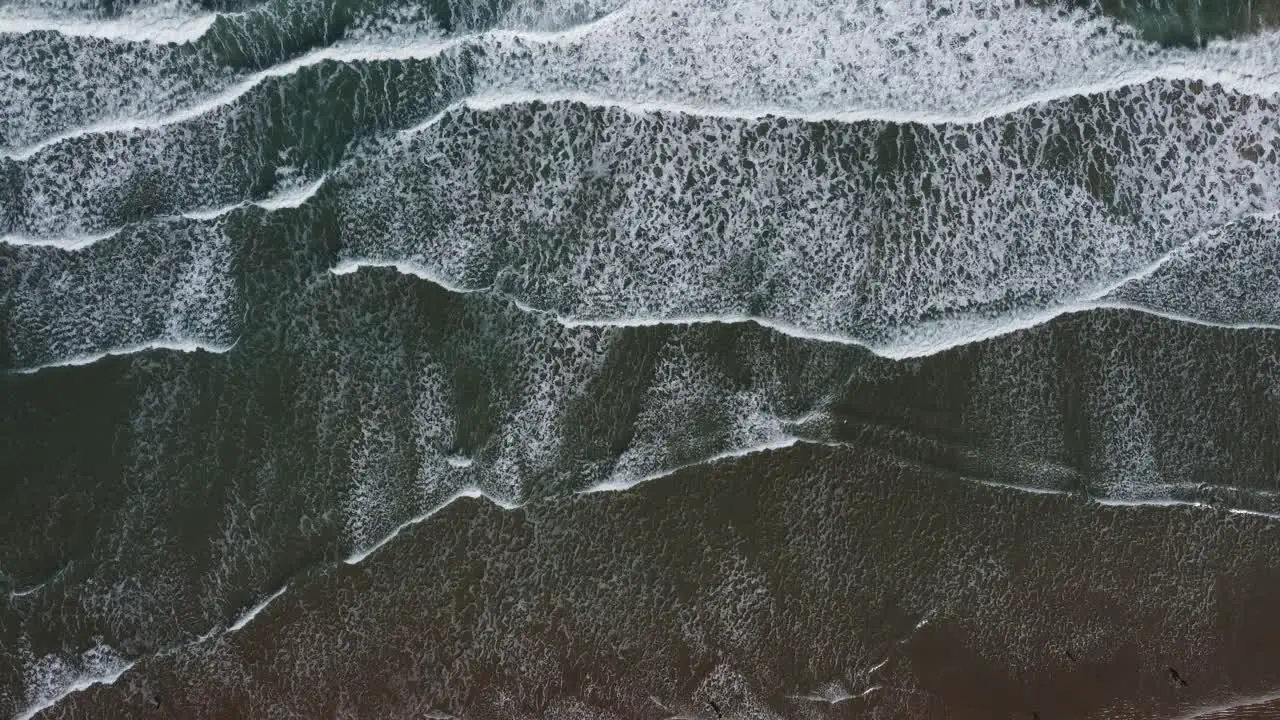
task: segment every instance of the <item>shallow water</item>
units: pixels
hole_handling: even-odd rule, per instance
[[[84,3],[27,0],[0,6],[0,714],[277,717],[661,716],[1150,717],[1269,701],[1265,636],[1280,495],[1280,13],[1271,3],[1118,3],[541,1],[439,2]],[[416,621],[431,632],[386,649]],[[871,669],[894,656],[892,686]]]

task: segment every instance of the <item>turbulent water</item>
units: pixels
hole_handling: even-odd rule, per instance
[[[0,716],[22,717],[865,717],[979,717],[1032,712],[1034,695],[1080,716],[1149,717],[1270,702],[1280,677],[1226,672],[1248,632],[1222,618],[1260,619],[1280,539],[1271,519],[1280,516],[1280,4],[1266,0],[1065,2],[1001,0],[289,0],[200,2],[21,0],[0,4]],[[1058,671],[1063,651],[1121,672],[1163,672],[1174,655],[1225,668],[1171,700],[1146,674],[1132,694],[1034,682],[976,710],[930,672],[929,643],[995,666],[976,680]],[[1013,613],[1010,598],[1027,595],[1041,603]]]

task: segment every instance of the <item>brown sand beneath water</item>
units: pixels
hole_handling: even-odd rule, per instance
[[[1280,687],[1280,524],[1260,518],[1192,508],[1099,506],[1073,497],[1025,493],[969,483],[880,454],[800,445],[684,472],[624,492],[581,495],[506,512],[483,500],[463,500],[405,532],[358,566],[339,566],[293,582],[289,591],[241,631],[140,663],[116,683],[75,694],[40,718],[504,718],[541,717],[586,718],[1171,718],[1271,695]],[[1280,717],[1280,705],[1273,704],[1202,716],[1209,719]]]

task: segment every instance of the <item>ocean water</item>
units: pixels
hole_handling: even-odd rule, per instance
[[[269,0],[265,2],[18,0],[0,5],[0,717],[1231,717],[1252,717],[1280,691],[1276,519],[1280,514],[1280,4],[1266,0],[794,0]]]

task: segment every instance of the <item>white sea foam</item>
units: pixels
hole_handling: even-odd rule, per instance
[[[1078,495],[1078,493],[1056,488],[1035,486],[1031,485],[990,480],[968,476],[963,476],[965,480],[981,485],[998,489],[1015,491],[1020,493],[1069,496]]]
[[[1264,518],[1270,520],[1280,520],[1280,514],[1237,508],[1228,508],[1227,513]]]
[[[413,525],[421,523],[442,510],[455,501],[462,498],[470,498],[474,499],[484,497],[500,507],[507,509],[513,509],[518,506],[505,501],[490,497],[477,488],[465,488],[456,492],[445,500],[428,511],[403,522],[397,526],[389,533],[368,547],[358,551],[343,561],[349,565],[358,564],[399,535],[404,530]]]
[[[58,142],[88,134],[131,132],[181,123],[230,104],[265,82],[329,60],[350,63],[432,58],[469,45],[484,51],[485,60],[473,104],[480,109],[518,102],[568,100],[601,103],[625,108],[746,119],[772,115],[807,120],[972,123],[1056,99],[1104,92],[1157,79],[1195,79],[1249,93],[1275,94],[1280,88],[1280,31],[1228,43],[1215,43],[1206,51],[1159,50],[1115,32],[1101,39],[1088,34],[1114,25],[1108,20],[1066,22],[1048,12],[1015,8],[1012,2],[980,19],[965,2],[950,3],[964,9],[937,23],[912,2],[898,3],[891,16],[860,16],[866,9],[850,9],[850,16],[839,20],[824,6],[763,0],[726,21],[728,9],[692,4],[672,18],[667,3],[638,3],[595,20],[561,30],[499,29],[459,36],[340,43],[319,49],[253,74],[208,97],[159,117],[106,120],[63,132],[4,154],[20,161]],[[891,31],[876,42],[895,42],[922,32],[942,38],[926,54],[894,53],[837,38],[852,37],[844,23],[864,29],[885,22]],[[995,77],[976,64],[957,85],[954,40],[978,44],[1000,38],[983,62],[1002,71]],[[1022,39],[1015,46],[1009,39],[1031,30],[1064,49],[1056,55]],[[793,26],[800,39],[766,29],[803,15],[810,20]],[[743,52],[766,57],[765,47],[787,60],[782,63],[743,62]],[[709,33],[737,50],[718,53],[705,47]],[[656,66],[647,60],[657,36],[667,57]],[[783,17],[765,24],[757,15],[767,10]],[[761,85],[758,72],[778,76]],[[817,73],[819,66],[830,66],[830,74]],[[811,21],[822,17],[830,27]]]
[[[231,625],[227,630],[228,633],[238,632],[251,622],[254,618],[264,610],[275,600],[284,594],[289,589],[287,584],[248,610]]]
[[[1096,497],[1091,500],[1100,505],[1110,507],[1140,507],[1163,508],[1183,508],[1217,510],[1214,506],[1202,502],[1192,501],[1184,501],[1158,497],[1144,498],[1120,498]]]
[[[474,463],[473,459],[469,457],[457,455],[451,455],[446,458],[447,464],[453,468],[462,469],[470,468]]]
[[[38,593],[46,587],[46,583],[42,583],[20,590],[12,590],[9,594],[10,598],[20,598],[33,596]]]
[[[11,148],[0,155],[19,161],[25,160],[52,146],[75,138],[98,134],[119,134],[153,130],[189,121],[231,105],[271,79],[293,75],[301,70],[327,62],[356,63],[402,60],[425,60],[435,58],[486,38],[496,41],[519,39],[535,43],[552,43],[569,41],[605,22],[606,18],[577,28],[561,31],[530,31],[502,30],[479,34],[444,37],[414,38],[402,43],[380,41],[376,43],[342,42],[315,50],[249,75],[221,90],[172,112],[149,118],[120,118],[100,121],[86,126],[70,129],[20,148]]]
[[[96,353],[62,359],[39,365],[16,369],[12,371],[19,374],[30,374],[52,368],[78,366],[92,364],[108,357],[134,354],[156,350],[164,350],[187,353],[202,352],[221,354],[228,352],[234,347],[234,343],[227,345],[208,345],[198,341],[182,340],[159,340],[126,347],[114,348]]]
[[[1199,178],[1204,187],[1179,191],[1181,196],[1136,176],[1142,156],[1119,160],[1115,181],[1146,195],[1136,202],[1153,207],[1132,228],[1101,208],[1085,191],[1062,182],[1053,168],[1024,167],[996,179],[996,188],[980,188],[973,178],[987,170],[1000,170],[997,133],[972,124],[989,116],[975,106],[943,111],[932,119],[964,120],[969,126],[945,129],[919,139],[926,146],[964,136],[966,142],[996,144],[968,152],[957,150],[955,167],[940,167],[923,177],[946,194],[942,202],[964,201],[978,218],[970,227],[942,228],[945,212],[904,224],[904,233],[920,231],[930,245],[924,252],[891,246],[891,253],[915,252],[915,258],[895,258],[878,266],[901,277],[866,278],[874,293],[852,291],[852,280],[871,265],[861,238],[871,237],[877,226],[860,227],[850,208],[827,199],[803,211],[785,208],[765,219],[764,205],[797,203],[780,187],[743,187],[721,204],[700,197],[701,188],[682,191],[645,178],[640,168],[662,167],[674,176],[702,176],[706,184],[747,182],[699,160],[701,154],[733,161],[731,141],[740,143],[761,113],[813,120],[875,118],[926,119],[937,109],[864,108],[859,99],[806,104],[782,92],[796,82],[756,87],[755,105],[666,92],[638,95],[617,91],[608,78],[621,77],[608,44],[571,53],[570,60],[584,68],[596,62],[605,81],[570,86],[513,84],[508,79],[535,77],[519,69],[529,47],[568,49],[606,37],[619,41],[614,51],[639,50],[621,39],[641,26],[685,38],[671,20],[659,18],[647,4],[629,8],[563,32],[495,31],[473,36],[416,40],[400,46],[350,44],[327,47],[260,73],[208,101],[163,118],[115,129],[156,127],[192,118],[234,101],[273,74],[289,73],[318,61],[434,56],[469,42],[498,49],[485,57],[497,59],[512,73],[482,74],[475,96],[416,126],[401,139],[409,145],[404,161],[412,163],[412,152],[441,159],[438,183],[456,187],[460,198],[472,180],[456,160],[468,154],[468,142],[439,129],[439,119],[489,113],[521,113],[520,102],[555,99],[608,110],[609,132],[620,139],[632,131],[692,117],[715,118],[725,123],[702,131],[724,133],[724,146],[671,132],[666,136],[644,138],[672,158],[634,158],[643,161],[607,174],[627,192],[627,204],[606,217],[603,226],[590,228],[581,250],[564,255],[573,266],[551,268],[540,277],[516,277],[517,268],[510,268],[502,290],[525,307],[547,311],[567,322],[595,325],[700,322],[757,322],[787,333],[820,340],[859,343],[890,357],[917,357],[1038,324],[1057,315],[1105,304],[1120,307],[1141,306],[1122,298],[1093,303],[1099,287],[1110,287],[1153,258],[1164,258],[1181,235],[1229,219],[1246,199],[1247,172],[1264,188],[1277,178],[1221,151],[1201,161],[1189,160],[1169,173]],[[1206,73],[1228,73],[1229,57],[1261,58],[1265,39],[1213,45],[1208,53],[1190,54],[1161,50],[1121,36],[1129,60],[1134,47],[1145,47],[1138,67],[1099,75],[1092,86],[1045,86],[1033,94],[1011,94],[1012,105],[989,105],[1002,113],[1020,113],[1035,103],[1090,87],[1102,91],[1150,77],[1179,76],[1196,58],[1225,65]],[[476,233],[458,226],[458,243],[437,237],[453,250],[421,253],[417,247],[425,228],[406,217],[404,237],[387,236],[371,245],[348,225],[352,263],[366,257],[408,268],[455,288],[471,281],[434,260],[488,251]],[[763,314],[745,311],[749,303],[718,286],[736,258],[755,258],[786,289]],[[1131,101],[1137,114],[1124,129],[1176,138],[1207,132],[1203,122],[1161,107],[1160,92],[1138,89]],[[948,31],[986,31],[986,25],[1030,23],[1046,32],[1077,33],[1104,20],[1069,22],[1035,10],[1004,8],[1001,12],[973,15],[973,8],[962,9],[966,19],[947,19]],[[727,9],[686,8],[678,10],[735,38],[730,45],[761,41],[752,12],[782,13],[782,19],[798,17],[799,10],[764,3],[741,17]],[[810,188],[810,205],[832,178],[806,176],[799,158],[753,158],[763,175],[755,183],[785,177],[796,186]],[[552,158],[554,178],[583,177],[589,173],[575,157],[588,151],[600,169],[607,165],[612,143],[597,138],[584,146],[571,137],[566,158]],[[555,220],[574,183],[542,183],[527,198],[531,217]],[[641,232],[677,239],[674,252],[692,256],[682,269],[654,254],[654,243],[630,242],[610,247],[604,243]],[[353,202],[394,197],[399,168],[388,159],[384,175],[346,198]],[[1243,114],[1220,147],[1272,133],[1263,126],[1259,115]],[[80,185],[48,187],[38,195],[51,200],[49,218],[75,217],[54,212],[61,199],[100,192]],[[796,54],[839,44],[837,36],[822,34],[820,27],[795,27],[813,47],[797,41]],[[453,206],[463,219],[459,225],[508,222],[489,209]],[[1024,223],[1043,236],[1043,254],[1023,257],[1015,238],[1031,236]],[[776,233],[794,233],[794,247],[752,246],[753,237]],[[317,191],[323,178],[293,196],[259,202],[265,208],[282,208]],[[1042,118],[1033,113],[1014,120],[1028,146],[1049,135],[1022,126]],[[687,212],[679,203],[664,217],[656,217],[671,192],[694,196]],[[701,66],[688,59],[663,59],[663,71],[701,72]],[[787,153],[787,142],[799,142],[799,128],[783,127],[773,149]],[[982,307],[1019,292],[1030,297],[1029,301],[985,311]],[[909,3],[893,5],[893,22],[903,22],[920,7]],[[919,197],[905,190],[879,200],[903,206]],[[1181,205],[1187,218],[1169,219],[1162,205]],[[1205,97],[1221,113],[1231,113],[1215,90]],[[1215,183],[1231,194],[1210,207]],[[717,217],[727,218],[728,232],[713,238]],[[1067,213],[1074,224],[1059,233],[1051,228]],[[554,121],[562,111],[538,114],[540,127]],[[232,207],[187,212],[206,219]],[[1265,84],[1271,74],[1253,72],[1245,80]],[[713,79],[736,69],[704,68]],[[1095,37],[1074,50],[1094,51]],[[1002,232],[996,218],[1015,225]],[[660,292],[644,288],[650,281],[660,284]],[[663,268],[662,283],[655,277],[653,268]],[[1085,239],[1071,248],[1068,236]],[[819,278],[822,271],[837,273],[835,278]],[[1175,314],[1177,309],[1157,307],[1162,313]],[[1142,227],[1158,220],[1164,228]],[[494,144],[488,136],[474,145]],[[590,264],[611,260],[605,269]],[[50,164],[49,173],[66,168]],[[1247,321],[1230,327],[1253,327]],[[845,18],[856,25],[866,19]],[[841,250],[841,235],[850,242]],[[773,223],[760,232],[759,223]]]
[[[9,361],[22,372],[33,372],[50,367],[91,364],[108,356],[156,350],[227,352],[240,334],[241,314],[236,307],[238,288],[232,276],[232,243],[222,223],[166,219],[143,225],[134,225],[75,252],[47,251],[29,254],[20,265],[10,267],[2,282],[9,307],[8,341],[11,353]]]
[[[875,691],[879,686],[872,686],[861,693],[854,694],[838,685],[833,685],[820,692],[788,696],[795,700],[836,705],[851,699],[863,697]]]
[[[51,247],[69,251],[81,250],[103,240],[108,239],[120,233],[120,227],[108,231],[97,233],[72,235],[60,237],[34,237],[16,234],[8,234],[0,235],[0,244],[5,244],[13,246]]]
[[[123,659],[116,651],[106,645],[96,645],[81,655],[75,666],[55,656],[47,656],[37,661],[28,669],[26,678],[28,706],[15,716],[15,720],[29,720],[73,694],[99,684],[112,684],[132,667],[134,663]]]
[[[1253,189],[1280,181],[1273,168],[1237,153],[1234,143],[1269,142],[1277,134],[1263,100],[1256,113],[1226,109],[1234,100],[1219,91],[1168,95],[1158,87],[1129,90],[1130,115],[1117,119],[1101,100],[1093,115],[1048,106],[992,124],[909,130],[920,164],[891,185],[879,184],[872,153],[885,127],[865,126],[829,129],[848,141],[847,155],[823,148],[824,171],[809,127],[775,119],[763,140],[746,121],[693,122],[688,116],[578,104],[557,107],[501,105],[503,112],[480,111],[469,102],[428,122],[345,188],[347,252],[353,257],[416,265],[418,273],[457,285],[446,265],[500,243],[510,259],[494,286],[526,306],[552,313],[564,323],[598,326],[707,321],[754,321],[794,336],[864,345],[892,358],[920,357],[1046,322],[1062,314],[1102,307],[1147,307],[1109,293],[1159,271],[1180,247],[1210,229],[1267,211]],[[1134,217],[1116,213],[1076,168],[1068,176],[1030,149],[1051,140],[1056,124],[1089,122],[1097,135],[1076,152],[1107,151],[1112,190]],[[1232,114],[1236,136],[1197,152],[1187,142],[1217,132],[1191,113],[1195,102]],[[1121,143],[1134,133],[1159,137],[1166,161]],[[476,194],[498,169],[520,193]],[[526,238],[558,231],[562,247],[550,255]],[[417,220],[441,212],[457,219],[440,227]],[[761,282],[726,285],[735,274],[762,274]],[[582,192],[597,177],[610,184]]]
[[[0,7],[0,34],[21,34],[44,31],[54,31],[68,36],[98,38],[120,41],[135,41],[159,43],[186,43],[198,39],[210,28],[218,17],[216,13],[205,12],[192,14],[177,3],[164,3],[128,10],[118,16],[106,18],[90,18],[64,12],[59,13],[18,5]]]
[[[1246,718],[1250,716],[1244,713],[1248,707],[1274,703],[1280,700],[1280,691],[1269,693],[1244,697],[1233,698],[1222,702],[1217,702],[1203,705],[1178,716],[1174,720],[1198,720],[1211,716],[1223,718],[1232,716],[1234,710],[1239,717]]]
[[[580,494],[586,494],[604,492],[624,491],[644,483],[670,476],[686,469],[713,464],[719,462],[748,456],[754,454],[791,447],[801,441],[794,437],[780,437],[755,446],[730,450],[702,459],[687,463],[641,477],[614,477],[579,491]]]
[[[375,259],[355,259],[342,261],[329,270],[332,275],[339,276],[353,274],[364,268],[391,268],[402,274],[413,276],[430,282],[451,292],[463,294],[485,291],[484,290],[464,287],[438,275],[424,266],[413,262],[403,261],[387,261]]]
[[[989,2],[902,0],[835,7],[819,0],[759,0],[749,3],[650,0],[630,3],[613,22],[573,42],[509,48],[487,55],[483,85],[508,92],[587,93],[633,103],[665,102],[696,107],[828,115],[834,110],[860,117],[969,121],[1053,98],[1103,90],[1159,77],[1193,77],[1230,84],[1248,92],[1273,92],[1280,68],[1280,34],[1272,31],[1232,42],[1213,42],[1204,50],[1163,49],[1135,38],[1131,30],[1106,17],[1070,16],[1008,0]]]
[[[631,328],[712,324],[753,324],[789,337],[816,342],[862,347],[882,357],[899,360],[927,357],[1044,325],[1064,316],[1104,309],[1141,313],[1177,322],[1235,330],[1280,330],[1280,323],[1221,323],[1187,314],[1152,308],[1136,303],[1106,299],[1126,284],[1147,277],[1168,258],[1168,253],[1156,261],[1094,291],[1081,300],[1042,310],[1015,312],[987,320],[956,321],[936,326],[890,345],[875,344],[850,334],[819,332],[791,323],[770,318],[736,313],[687,315],[610,317],[579,317],[550,312],[490,287],[465,287],[421,264],[411,261],[372,259],[343,260],[328,271],[335,275],[347,275],[365,268],[387,268],[425,280],[455,293],[487,293],[506,299],[522,310],[551,318],[566,328]]]
[[[271,195],[263,199],[230,204],[215,208],[185,211],[179,216],[196,220],[213,220],[247,207],[255,206],[270,212],[296,208],[301,206],[317,194],[327,181],[327,175],[323,175],[310,182],[286,185]]]

